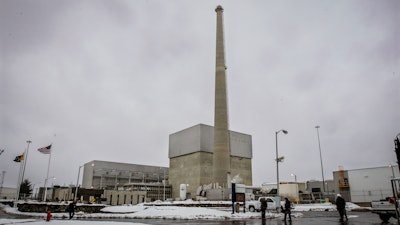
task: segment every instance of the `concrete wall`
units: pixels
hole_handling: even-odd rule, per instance
[[[139,191],[119,190],[105,190],[104,194],[107,199],[107,204],[112,205],[117,205],[130,204],[134,205],[145,202],[147,201],[146,196],[146,191]]]
[[[171,134],[169,138],[169,158],[180,156],[200,151],[208,152],[213,154],[214,142],[214,127],[212,126],[201,124],[199,124],[194,126],[175,133]],[[230,131],[230,145],[231,155],[241,157],[248,158],[252,158],[252,140],[251,135]]]
[[[179,184],[188,184],[187,189],[187,193],[191,193],[192,198],[194,198],[196,194],[197,188],[202,185],[207,185],[212,183],[212,154],[207,152],[196,152],[194,153],[170,159],[170,183],[172,186],[172,194],[173,198],[179,197]],[[237,175],[242,179],[242,183],[248,186],[252,186],[252,170],[251,159],[244,158],[240,157],[235,157],[231,156],[231,169],[232,167],[231,178]]]
[[[233,156],[231,156],[231,177],[239,176],[242,180],[240,183],[244,184],[248,186],[252,186],[252,160],[248,158],[239,157]]]
[[[203,184],[210,184],[212,181],[212,154],[207,152],[197,152],[179,157],[170,158],[170,185],[172,185],[172,194],[173,198],[179,197],[179,188],[180,184],[187,184],[187,193],[191,193],[193,197],[196,195],[197,188]]]
[[[202,185],[207,185],[212,183],[213,157],[213,151],[214,145],[213,141],[214,135],[214,127],[202,124],[199,124],[194,126],[170,135],[169,142],[170,174],[169,181],[172,186],[173,192],[173,198],[179,197],[179,184],[188,184],[187,191],[194,199],[198,187]],[[252,185],[252,143],[251,136],[246,134],[230,131],[231,163],[231,178],[237,175],[244,180],[240,183],[250,186]],[[218,184],[226,188],[227,184]]]
[[[226,199],[226,200],[231,199],[231,188],[221,188],[219,189],[213,189],[207,190],[207,199],[213,201],[213,200],[217,200]]]

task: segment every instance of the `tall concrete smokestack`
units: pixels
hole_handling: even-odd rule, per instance
[[[213,182],[225,187],[230,183],[228,179],[231,171],[230,156],[229,134],[227,97],[226,78],[225,70],[226,70],[225,60],[224,45],[223,22],[223,9],[220,5],[215,9],[217,16],[216,43],[216,63],[215,98],[214,132],[214,142],[213,165]]]

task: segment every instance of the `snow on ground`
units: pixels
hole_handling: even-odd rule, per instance
[[[140,211],[142,211],[148,208],[149,207],[142,205],[144,204],[139,204],[137,205],[127,205],[113,206],[109,206],[102,209],[101,210],[102,212],[109,213],[132,213]]]
[[[227,220],[261,218],[261,212],[243,212],[241,207],[241,212],[233,214],[231,212],[231,208],[222,208],[192,207],[175,206],[170,203],[158,203],[153,206],[145,204],[116,206],[109,206],[102,209],[102,213],[90,213],[77,212],[72,220],[68,220],[68,213],[52,213],[52,224],[88,224],[108,224],[113,222],[107,222],[76,220],[77,219],[112,218],[125,219],[181,219],[194,220],[199,219],[222,220]],[[7,214],[24,215],[38,218],[36,219],[0,219],[0,224],[13,224],[17,223],[32,224],[42,224],[47,213],[30,213],[20,212],[15,208],[0,205],[0,209],[4,210]],[[294,205],[292,212],[292,217],[301,217],[304,211],[336,211],[336,206],[330,203],[322,203],[320,204],[304,204]],[[272,218],[283,217],[283,213],[269,212],[265,214],[267,218]],[[346,203],[349,211],[353,209],[360,208],[358,205],[351,203]],[[194,202],[184,202],[190,204],[197,204]],[[124,223],[120,223],[119,224],[124,225]]]
[[[116,222],[110,221],[92,221],[72,220],[52,220],[49,222],[53,225],[66,225],[64,224],[73,225],[81,225],[79,224],[88,225],[94,224],[97,225],[106,225],[113,224]],[[45,223],[44,219],[35,219],[37,220],[31,219],[0,219],[0,224],[18,224],[20,223],[26,225],[42,225]],[[118,225],[147,225],[142,223],[122,222],[118,222]]]
[[[260,218],[261,213],[257,212],[236,213],[232,215],[231,211],[200,207],[191,207],[169,206],[147,206],[143,207],[137,206],[111,206],[107,207],[108,213],[92,213],[92,214],[80,212],[76,212],[74,219],[75,218],[85,219],[98,218],[141,219],[185,219],[189,220],[202,219],[222,220],[229,219],[241,219]],[[14,208],[8,206],[3,209],[6,213],[18,215],[23,215],[42,218],[46,218],[46,213],[29,213],[21,212]],[[68,219],[68,213],[52,213],[54,219]],[[280,213],[271,212],[266,214],[267,218],[274,218],[284,215]],[[136,211],[132,210],[131,208],[137,209]]]

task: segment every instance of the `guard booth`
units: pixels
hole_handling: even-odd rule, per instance
[[[232,183],[232,213],[234,213],[236,208],[236,212],[239,212],[239,206],[241,202],[243,206],[243,212],[245,212],[246,192],[245,188],[246,189],[244,184],[240,184]]]

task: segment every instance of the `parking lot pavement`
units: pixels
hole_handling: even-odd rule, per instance
[[[320,224],[327,225],[383,225],[378,215],[374,214],[370,212],[347,212],[349,220],[345,222],[341,223],[339,220],[339,215],[336,211],[324,212],[296,212],[292,213],[297,217],[293,217],[292,223],[282,221],[283,217],[272,219],[252,219],[234,220],[236,221],[228,220],[219,220],[215,221],[209,220],[175,220],[155,219],[157,220],[149,219],[132,219],[134,220],[129,219],[117,220],[121,221],[128,222],[127,221],[139,223],[157,225],[164,225],[173,223],[174,224],[189,225],[187,224],[208,225],[322,225]],[[390,223],[384,225],[397,225],[397,220],[391,217]],[[106,219],[100,219],[103,221]]]
[[[340,222],[338,213],[336,211],[322,212],[316,212],[308,211],[306,212],[294,212],[293,214],[292,222],[284,222],[282,217],[271,219],[252,219],[230,220],[211,220],[207,219],[201,220],[179,220],[157,219],[108,219],[104,218],[98,219],[85,219],[83,221],[124,222],[130,222],[134,223],[158,225],[174,224],[189,225],[187,224],[210,225],[322,225],[320,224],[327,225],[383,225],[378,215],[368,212],[347,212],[349,220],[345,222]],[[15,216],[0,213],[0,219],[2,217],[11,219],[15,217]],[[390,222],[384,225],[396,225],[398,220],[391,218]],[[16,217],[21,219],[23,217]]]
[[[247,221],[243,223],[231,223],[229,224],[242,225],[303,225],[322,225],[320,224],[329,225],[383,225],[378,215],[374,214],[370,212],[347,212],[348,216],[348,220],[344,222],[340,222],[338,213],[333,211],[334,212],[301,212],[302,216],[297,217],[292,219],[291,223],[287,221],[286,222],[282,221],[283,218],[262,220],[258,220]],[[392,218],[387,225],[396,225],[397,223],[396,219]]]

